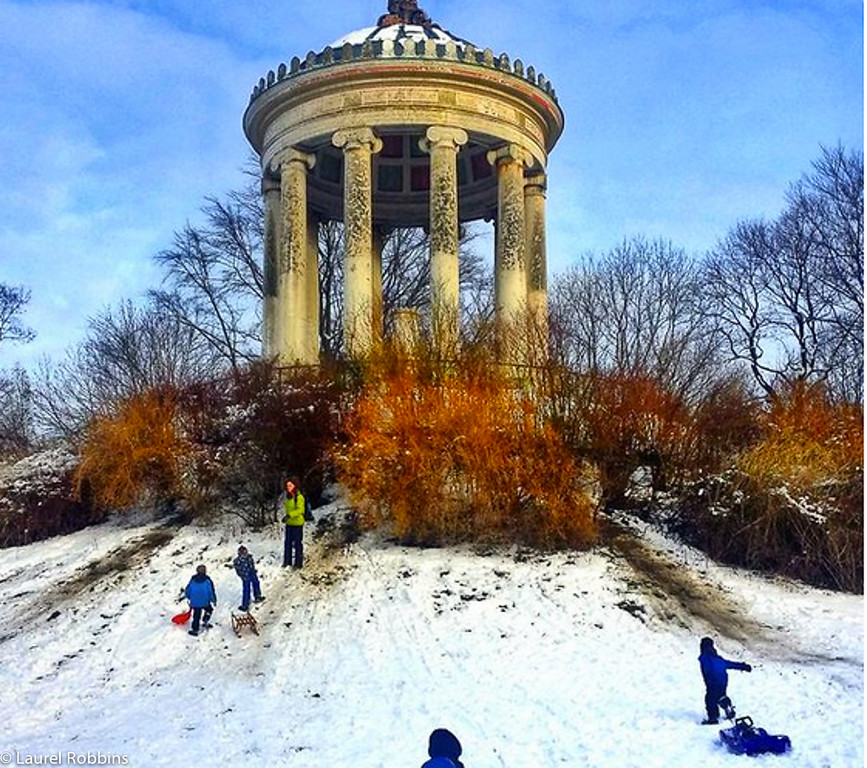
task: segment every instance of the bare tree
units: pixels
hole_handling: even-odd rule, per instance
[[[386,239],[383,251],[383,311],[386,334],[391,333],[395,311],[402,308],[414,308],[419,310],[428,323],[431,298],[430,237],[422,228],[395,229]],[[493,285],[490,271],[485,269],[484,262],[472,246],[477,234],[473,228],[465,226],[460,229],[459,244],[459,274],[462,303],[466,311],[480,306],[480,314],[493,312],[492,292],[488,289]],[[464,318],[465,323],[471,318]]]
[[[320,320],[319,326],[320,338],[320,349],[327,359],[337,359],[342,351],[343,315],[343,297],[344,275],[343,271],[344,231],[342,225],[337,222],[329,221],[320,226],[318,240],[319,260]]]
[[[90,320],[85,339],[69,350],[59,363],[43,362],[33,381],[34,411],[39,423],[51,434],[74,438],[88,421],[96,415],[109,413],[118,402],[153,389],[174,388],[213,377],[218,364],[216,353],[193,328],[153,305],[140,308],[125,300],[116,309],[108,308]]]
[[[10,371],[0,371],[0,455],[23,452],[33,444],[34,437],[32,431],[32,402],[29,377],[23,368],[16,367]]]
[[[242,189],[229,194],[226,199],[208,198],[203,209],[204,225],[188,224],[175,235],[173,246],[154,257],[165,270],[164,288],[149,292],[153,301],[162,310],[200,335],[216,352],[225,365],[234,370],[260,355],[262,343],[264,209],[256,180]],[[410,228],[382,232],[383,321],[387,333],[391,330],[395,309],[412,306],[427,311],[430,300],[429,238],[422,229]],[[342,222],[328,221],[319,225],[319,307],[320,347],[327,358],[338,359],[343,353],[344,234]],[[486,278],[481,260],[470,247],[476,231],[465,227],[461,234],[461,285],[471,310],[484,306]],[[251,170],[250,176],[258,178],[258,172]]]
[[[766,392],[773,391],[772,380],[775,373],[772,362],[764,362],[773,356],[776,342],[771,319],[763,310],[762,298],[765,280],[761,254],[765,251],[764,244],[767,239],[764,224],[739,224],[707,259],[704,265],[704,280],[707,314],[720,325],[730,360],[747,364],[755,382]]]
[[[828,389],[840,398],[852,402],[863,402],[864,260],[863,155],[838,146],[832,149],[823,148],[821,157],[813,163],[813,172],[805,176],[788,191],[789,215],[800,221],[810,242],[812,259],[811,276],[821,287],[827,307],[819,332],[818,355],[827,374]]]
[[[18,342],[30,342],[35,336],[34,332],[22,324],[20,316],[29,302],[31,295],[30,291],[22,286],[10,286],[0,282],[0,343],[5,341]]]
[[[651,377],[676,394],[689,398],[703,390],[715,374],[720,340],[713,325],[701,312],[700,272],[695,262],[683,251],[664,241],[649,241],[637,236],[599,258],[589,255],[582,264],[573,267],[553,281],[551,295],[551,336],[555,357],[575,371]]]
[[[156,254],[155,259],[165,270],[165,289],[149,291],[155,305],[200,336],[229,368],[236,371],[241,364],[258,357],[261,349],[261,305],[263,293],[263,274],[260,266],[263,234],[263,215],[259,194],[250,186],[230,194],[225,201],[209,197],[203,211],[207,223],[198,227],[187,224],[175,237],[173,247]]]
[[[838,149],[825,151],[812,172],[789,189],[787,207],[775,221],[740,222],[706,258],[704,267],[706,311],[721,326],[731,360],[746,363],[760,389],[774,397],[781,383],[823,381],[837,397],[858,401],[863,400],[863,157]]]
[[[20,366],[10,371],[0,370],[0,452],[7,453],[20,451],[30,446],[33,438],[32,432],[30,388],[28,375]],[[11,286],[0,283],[0,344],[7,342],[27,343],[35,338],[35,332],[22,323],[21,316],[30,300],[31,292],[22,286]]]

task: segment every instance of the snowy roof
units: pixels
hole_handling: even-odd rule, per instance
[[[295,56],[288,65],[284,63],[261,78],[251,94],[250,103],[273,86],[285,80],[318,68],[371,58],[394,58],[411,57],[471,63],[513,74],[546,92],[556,102],[556,94],[550,82],[532,66],[527,66],[519,59],[513,59],[505,53],[498,55],[488,48],[481,50],[471,42],[444,29],[430,19],[418,6],[417,0],[389,0],[387,13],[380,17],[376,25],[363,28],[344,35],[319,52],[309,51],[303,59]]]
[[[392,24],[388,26],[373,26],[361,29],[348,33],[330,44],[331,49],[337,49],[348,43],[352,45],[362,44],[366,41],[416,42],[427,40],[432,40],[437,43],[444,43],[453,42],[460,48],[471,43],[436,25]]]

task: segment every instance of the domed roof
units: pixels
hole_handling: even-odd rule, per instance
[[[452,42],[459,46],[470,45],[470,42],[458,37],[432,22],[425,12],[418,7],[417,0],[388,0],[388,12],[379,18],[376,26],[361,29],[350,33],[331,43],[330,47],[336,49],[348,43],[352,45],[362,44],[366,41],[387,41],[404,43],[431,40],[437,43],[444,43]]]
[[[330,48],[337,49],[347,43],[353,45],[362,44],[366,41],[388,41],[405,43],[410,41],[414,42],[426,40],[432,40],[438,43],[454,42],[459,48],[471,43],[434,24],[427,26],[400,23],[383,27],[377,26],[369,27],[350,32],[330,44]]]
[[[301,147],[303,151],[320,153],[313,174],[324,177],[332,166],[338,170],[343,156],[332,148],[332,135],[351,119],[359,126],[375,124],[389,144],[378,157],[380,167],[409,156],[409,180],[397,173],[387,181],[395,188],[409,189],[412,183],[412,165],[423,130],[443,120],[443,111],[451,113],[447,125],[458,125],[469,132],[472,141],[461,153],[478,166],[464,172],[464,177],[486,183],[482,175],[491,170],[485,153],[504,142],[517,144],[528,150],[541,167],[563,130],[564,117],[551,82],[533,66],[503,53],[497,55],[489,48],[482,49],[435,24],[418,6],[416,0],[388,0],[388,12],[379,17],[377,24],[346,34],[319,52],[311,50],[302,58],[297,56],[271,70],[254,85],[244,119],[244,132],[265,163],[272,161],[283,144]],[[451,99],[431,100],[429,88],[415,89],[421,82],[451,93]],[[397,140],[412,139],[398,153]],[[465,94],[465,99],[454,101],[457,92]],[[367,94],[351,93],[356,88]]]

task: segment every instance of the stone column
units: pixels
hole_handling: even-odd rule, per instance
[[[291,148],[277,159],[281,168],[282,218],[282,233],[278,277],[278,311],[280,347],[277,357],[282,365],[317,363],[309,359],[305,334],[309,325],[306,286],[309,268],[308,249],[307,172],[313,165],[315,157]]]
[[[414,308],[401,308],[394,311],[394,340],[396,351],[405,358],[410,358],[417,352],[421,337],[421,318],[418,310]]]
[[[457,350],[459,325],[459,238],[457,155],[460,147],[467,143],[469,135],[462,129],[431,126],[420,143],[422,150],[430,153],[430,247],[431,269],[431,309],[432,339],[435,347],[442,354],[452,357]]]
[[[319,273],[319,216],[308,210],[307,219],[307,263],[308,267],[305,284],[305,329],[304,334],[306,343],[305,348],[305,361],[310,365],[319,363],[320,347],[320,296]]]
[[[498,204],[495,259],[495,307],[497,323],[501,330],[501,341],[506,347],[511,346],[505,337],[511,335],[527,308],[527,274],[525,258],[525,230],[524,169],[533,161],[528,152],[515,145],[508,145],[487,153],[488,162],[496,166],[498,181]]]
[[[386,229],[378,226],[373,228],[371,271],[372,309],[372,319],[373,337],[375,342],[384,338],[384,311],[383,296],[382,263],[383,252],[388,233]]]
[[[263,356],[269,359],[279,353],[280,345],[278,316],[278,267],[282,217],[280,213],[280,182],[269,175],[266,168],[263,174],[261,187],[264,200],[265,215],[264,228],[263,293]]]
[[[372,234],[372,155],[380,151],[382,143],[369,127],[336,131],[332,139],[334,145],[343,149],[344,159],[345,294],[344,342],[348,354],[353,357],[363,356],[369,352],[373,344]]]
[[[546,175],[543,171],[528,175],[525,185],[525,221],[528,303],[528,308],[534,329],[538,332],[547,350],[547,266],[545,209]]]

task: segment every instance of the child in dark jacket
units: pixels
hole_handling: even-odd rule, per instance
[[[430,734],[428,753],[431,759],[423,764],[422,768],[465,768],[459,758],[462,752],[462,747],[456,736],[446,729],[436,729]]]
[[[249,611],[251,592],[256,603],[262,602],[264,598],[261,593],[261,589],[255,567],[254,559],[245,546],[240,546],[238,550],[238,555],[233,562],[234,569],[242,581],[242,600],[239,609],[242,611]]]
[[[712,638],[705,637],[701,639],[699,660],[703,679],[706,687],[705,702],[707,717],[701,724],[717,724],[719,720],[719,706],[720,700],[727,695],[727,689],[728,677],[727,670],[731,669],[750,672],[752,668],[746,663],[726,660],[717,653]]]
[[[203,618],[203,625],[206,629],[210,627],[210,621],[217,599],[213,582],[207,574],[205,565],[199,565],[196,570],[196,574],[191,578],[184,592],[189,602],[193,612],[192,627],[188,634],[199,635],[200,622]]]

